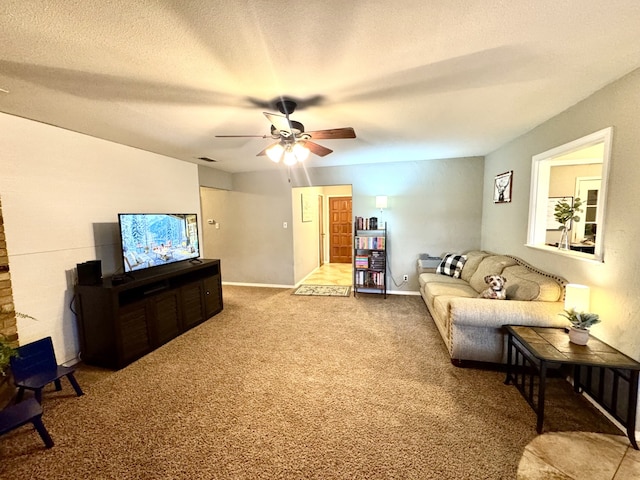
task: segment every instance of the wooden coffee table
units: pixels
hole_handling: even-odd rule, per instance
[[[548,369],[568,365],[573,367],[574,391],[578,393],[585,392],[597,402],[626,428],[628,437],[633,447],[637,450],[638,445],[634,436],[640,364],[612,347],[592,336],[586,346],[577,345],[569,342],[568,333],[562,328],[504,325],[508,335],[508,358],[505,384],[514,384],[522,395],[537,414],[537,433],[543,433],[545,390]],[[626,395],[626,405],[619,401]]]

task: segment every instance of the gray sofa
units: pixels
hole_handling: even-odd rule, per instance
[[[566,326],[568,321],[559,315],[563,310],[564,288],[567,282],[561,277],[539,270],[516,257],[480,251],[472,251],[465,254],[466,260],[458,278],[431,271],[419,273],[420,293],[448,349],[453,363],[459,365],[466,361],[475,361],[497,363],[506,363],[507,356],[506,339],[502,326],[508,324],[540,326]],[[479,293],[487,287],[484,281],[485,275],[501,275],[506,278],[507,300],[494,300],[478,298]]]

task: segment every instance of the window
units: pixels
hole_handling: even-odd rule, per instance
[[[532,178],[527,246],[574,257],[600,261],[604,261],[603,240],[606,193],[612,134],[612,128],[608,128],[534,156],[532,160]],[[559,201],[564,200],[571,205],[575,198],[580,198],[582,204],[578,213],[579,220],[570,223],[570,250],[561,250],[557,247],[561,233],[561,226],[553,216],[553,206]]]

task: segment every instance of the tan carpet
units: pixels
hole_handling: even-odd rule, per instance
[[[535,437],[535,415],[513,387],[503,385],[503,372],[452,367],[442,342],[419,296],[316,297],[291,295],[292,290],[224,286],[225,311],[117,373],[83,366],[77,376],[86,394],[78,399],[66,382],[62,393],[45,392],[44,420],[57,446],[45,451],[38,435],[27,426],[0,438],[0,479],[303,479],[513,479],[525,445]],[[555,402],[552,388],[547,420],[550,430],[585,430],[620,433],[559,380],[560,401]]]

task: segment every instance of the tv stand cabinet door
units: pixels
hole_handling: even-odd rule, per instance
[[[166,343],[176,337],[180,334],[179,296],[178,291],[174,290],[167,293],[161,294],[149,300],[153,314],[153,329],[154,347],[158,347]]]
[[[182,312],[182,320],[183,332],[201,323],[205,320],[204,313],[204,285],[202,281],[198,281],[182,286],[180,289],[180,293]]]
[[[221,278],[219,274],[204,279],[205,301],[205,315],[207,319],[212,317],[221,311],[223,307],[222,300],[222,293]]]
[[[128,305],[119,309],[118,314],[118,330],[119,368],[143,356],[152,350],[152,345],[151,338],[148,326],[149,310],[147,301],[140,301]]]

